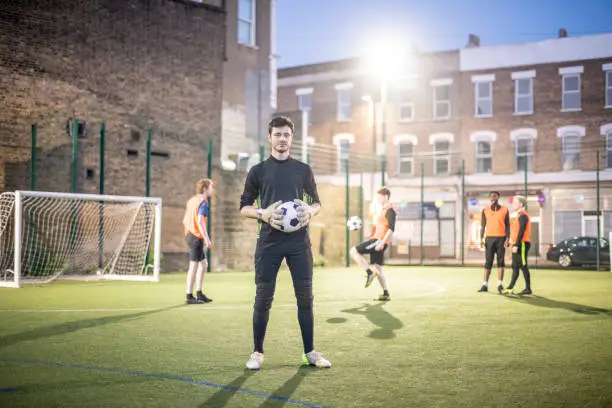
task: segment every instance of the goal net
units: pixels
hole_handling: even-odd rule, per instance
[[[19,287],[24,283],[47,283],[61,276],[73,277],[84,276],[101,279],[113,279],[159,281],[161,225],[161,199],[154,198],[22,191],[0,193],[0,287]],[[155,245],[151,251],[151,242]]]

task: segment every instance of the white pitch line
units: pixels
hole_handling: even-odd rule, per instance
[[[152,308],[105,308],[83,309],[0,309],[0,313],[5,313],[9,312],[18,313],[66,313],[109,312],[133,312],[162,311],[198,311],[196,312],[211,310],[229,310],[252,309],[253,303],[248,304],[226,305],[186,305],[172,309],[170,308],[173,306]],[[432,282],[426,282],[436,288],[431,291],[418,294],[401,297],[394,297],[393,301],[433,296],[445,292],[446,288],[438,283]],[[353,299],[321,301],[317,302],[315,296],[315,305],[337,305],[352,304],[363,301],[359,299]],[[285,303],[283,304],[273,304],[272,309],[296,308],[296,303]]]

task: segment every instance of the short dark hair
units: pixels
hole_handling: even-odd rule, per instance
[[[274,127],[279,127],[288,126],[291,130],[293,135],[294,131],[294,124],[292,120],[288,117],[284,116],[277,116],[270,120],[268,124],[268,134],[271,135],[272,129]]]
[[[493,194],[497,194],[496,195],[501,197],[501,194],[497,191],[491,191],[490,190],[489,195]]]
[[[386,198],[390,198],[391,193],[389,189],[385,187],[378,189],[377,194],[383,195],[388,197]]]

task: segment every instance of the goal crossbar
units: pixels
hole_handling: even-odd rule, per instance
[[[18,190],[13,193],[0,193],[0,287],[18,288],[25,282],[48,282],[55,279],[71,266],[76,273],[91,271],[94,266],[94,254],[96,260],[97,278],[107,280],[158,281],[160,273],[162,198],[110,195],[62,193]],[[146,261],[152,237],[153,244],[153,265],[147,265]],[[24,270],[24,258],[29,270],[38,268],[36,275]]]

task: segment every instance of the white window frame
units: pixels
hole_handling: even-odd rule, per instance
[[[493,87],[495,79],[495,74],[488,74],[486,75],[480,75],[472,76],[472,81],[474,84],[474,113],[475,117],[480,118],[485,118],[493,116]],[[491,107],[491,114],[479,114],[478,112],[479,102],[482,101],[489,102]],[[480,97],[479,95],[478,88],[481,84],[485,84],[485,83],[489,85],[489,97]]]
[[[335,84],[335,89],[337,92],[336,98],[337,100],[336,108],[337,112],[337,122],[347,122],[351,121],[352,113],[352,95],[353,83],[347,83]],[[351,113],[346,118],[342,116],[342,107],[348,107]],[[341,96],[344,91],[349,95],[348,101],[343,101]]]
[[[251,46],[256,46],[256,28],[255,30],[256,22],[256,0],[250,0],[252,9],[252,21],[246,20],[240,17],[240,0],[238,0],[237,5],[238,9],[237,26],[237,42],[244,45]],[[246,23],[250,25],[250,42],[246,43],[245,42],[241,42],[240,37],[240,22]]]
[[[604,73],[604,108],[608,109],[612,109],[612,62],[603,64],[602,65],[602,69]]]
[[[485,142],[490,144],[490,157],[492,160],[493,154],[493,144],[497,139],[497,134],[492,131],[478,131],[470,134],[470,142],[475,144],[475,156],[476,160],[475,165],[475,174],[492,174],[493,172],[492,163],[490,171],[486,172],[478,172],[478,162],[479,158],[486,158],[484,157],[479,157],[478,150],[478,143]]]
[[[339,173],[344,171],[344,158],[342,155],[341,145],[343,141],[348,141],[349,145],[354,144],[355,138],[353,134],[347,133],[335,134],[333,138],[333,143],[337,148],[337,170]]]
[[[535,142],[538,134],[537,129],[531,128],[521,128],[510,131],[510,138],[514,143],[514,161],[515,173],[523,173],[518,168],[517,164],[519,155],[518,152],[518,140],[530,140],[531,144],[531,152],[529,155],[531,164],[528,168],[528,173],[532,173],[535,165],[534,160],[534,152]],[[528,155],[522,154],[520,157],[526,156]]]
[[[612,123],[608,123],[600,126],[600,133],[606,140],[606,163],[604,167],[608,171],[612,170],[612,166],[608,167],[609,155],[612,155]]]
[[[397,122],[402,123],[413,122],[415,118],[415,105],[413,97],[409,102],[398,99],[397,106]],[[403,108],[407,107],[411,107],[411,117],[402,117],[401,113]],[[401,88],[398,92],[403,92],[412,91],[412,88]]]
[[[311,114],[312,108],[312,100],[313,88],[301,88],[296,90],[297,102],[299,111],[307,111],[308,123],[309,125],[312,124],[312,118]],[[303,103],[303,99],[306,95],[310,97],[310,105],[306,108],[304,108]]]
[[[570,67],[559,68],[559,73],[561,76],[562,85],[561,106],[561,111],[563,112],[582,111],[582,91],[581,87],[582,83],[581,79],[581,75],[584,71],[583,66],[576,66]],[[579,94],[580,108],[566,108],[564,105],[564,96],[567,94]],[[572,77],[578,78],[578,91],[566,91],[565,86],[565,80]]]
[[[452,145],[454,142],[454,134],[450,133],[437,133],[429,135],[429,142],[432,147],[433,167],[433,175],[446,174],[450,174],[451,170],[451,165],[450,156],[451,158]],[[440,141],[447,141],[449,145],[448,151],[442,154],[436,152],[436,143]],[[440,160],[446,160],[448,164],[447,167],[448,171],[444,173],[438,173],[437,168],[437,162]]]
[[[532,79],[536,77],[536,70],[529,70],[527,71],[522,71],[512,72],[511,75],[514,85],[514,115],[530,115],[534,113],[534,105],[533,84],[534,80]],[[531,110],[527,111],[519,111],[519,98],[529,98],[531,105]],[[519,94],[519,86],[518,84],[520,80],[529,80],[529,93],[525,94]]]
[[[564,169],[565,158],[565,154],[574,153],[577,152],[566,152],[566,148],[565,143],[566,137],[571,136],[577,136],[581,138],[584,137],[586,132],[585,127],[581,126],[565,126],[557,129],[557,137],[561,139],[562,147],[561,151],[562,153],[562,158],[561,163],[562,171],[579,171],[581,167],[580,159],[581,149],[581,145],[579,146],[578,151],[578,168],[568,170]]]
[[[418,143],[418,139],[417,136],[409,134],[402,134],[394,137],[393,143],[397,152],[397,169],[396,173],[399,175],[413,176],[415,171],[414,167],[415,149]],[[411,144],[413,149],[410,157],[402,157],[400,151],[399,146],[402,144]],[[404,173],[400,172],[402,162],[411,162],[411,173]]]
[[[452,115],[452,107],[451,102],[452,86],[453,82],[452,78],[447,78],[443,79],[435,79],[430,82],[432,88],[433,96],[433,114],[434,120],[448,120]],[[448,100],[436,100],[436,92],[437,88],[447,86],[449,87],[449,93]],[[438,116],[438,104],[446,104],[448,107],[448,115],[444,116]]]

